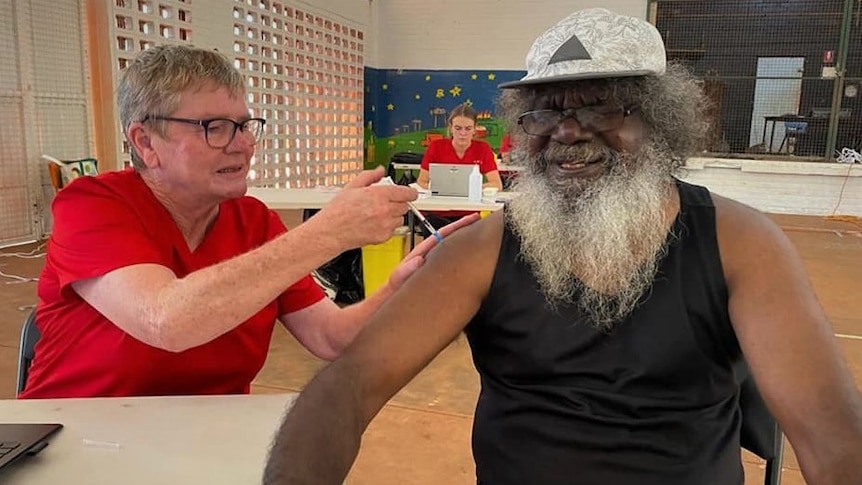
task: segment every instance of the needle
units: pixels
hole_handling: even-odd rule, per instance
[[[425,217],[419,209],[411,202],[407,202],[409,208],[413,214],[417,217],[424,227],[428,230],[431,235],[433,235],[438,242],[443,242],[443,237]],[[392,179],[388,176],[381,179],[380,183],[387,185],[396,185]]]
[[[438,242],[443,242],[443,238],[442,236],[415,206],[412,202],[407,202],[408,206],[413,213],[420,221],[429,232],[436,238]]]

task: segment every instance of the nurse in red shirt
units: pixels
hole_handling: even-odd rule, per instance
[[[445,138],[432,141],[424,154],[417,183],[424,188],[428,188],[430,179],[429,167],[431,163],[461,164],[468,165],[475,164],[479,165],[480,171],[485,177],[484,187],[494,187],[502,190],[502,183],[496,163],[493,151],[488,143],[473,138],[476,127],[477,113],[472,107],[466,104],[462,104],[452,110],[449,117],[448,126],[452,138]]]
[[[41,335],[22,398],[249,393],[251,381],[264,364],[276,319],[312,353],[327,360],[337,357],[370,317],[419,265],[434,241],[403,261],[384,287],[364,301],[343,309],[327,298],[308,273],[346,250],[389,239],[417,193],[408,187],[372,185],[383,177],[383,170],[362,172],[316,215],[289,233],[276,213],[246,194],[249,166],[266,121],[249,115],[242,77],[227,58],[214,51],[173,44],[144,50],[123,74],[118,89],[119,112],[125,136],[131,146],[133,169],[77,179],[58,192],[53,204],[54,226],[38,288],[36,323]]]

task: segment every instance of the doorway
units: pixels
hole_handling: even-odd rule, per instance
[[[754,100],[751,118],[751,125],[749,146],[764,144],[763,151],[771,153],[777,151],[785,134],[785,126],[783,122],[776,122],[774,126],[774,135],[772,137],[773,123],[765,123],[765,116],[776,116],[788,114],[798,114],[801,96],[802,80],[804,61],[804,57],[762,57],[758,58]]]

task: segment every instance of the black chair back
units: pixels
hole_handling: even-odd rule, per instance
[[[734,371],[740,384],[740,390],[739,403],[742,416],[742,423],[740,435],[741,446],[766,461],[765,485],[779,485],[781,477],[781,468],[783,456],[783,434],[778,424],[769,411],[763,399],[745,362],[741,362],[735,366]]]
[[[36,326],[36,312],[34,308],[30,313],[26,319],[22,328],[19,349],[17,384],[17,393],[20,394],[25,388],[29,372],[29,368],[35,356],[35,345],[41,336],[40,332]]]

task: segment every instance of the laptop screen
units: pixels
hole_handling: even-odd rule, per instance
[[[473,168],[473,164],[453,164],[431,163],[429,168],[430,184],[430,189],[433,195],[450,196],[467,197],[469,193],[469,177]]]

